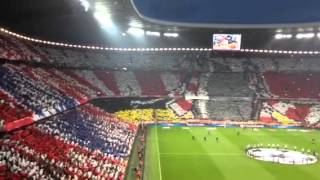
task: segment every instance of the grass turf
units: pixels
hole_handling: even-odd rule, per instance
[[[289,131],[286,129],[258,129],[256,132],[251,129],[227,128],[218,128],[211,131],[209,136],[207,127],[190,127],[188,130],[180,127],[171,127],[169,130],[162,127],[152,126],[148,128],[145,163],[144,179],[147,180],[246,180],[250,179],[269,180],[300,180],[304,179],[313,180],[320,180],[320,163],[309,165],[288,165],[276,164],[269,162],[265,162],[252,159],[245,154],[245,147],[249,144],[274,144],[287,145],[292,148],[296,146],[298,150],[303,148],[313,150],[320,152],[320,132],[313,130],[309,132],[293,131]],[[316,143],[312,144],[312,138],[316,138]],[[219,143],[216,142],[216,137],[219,137]],[[196,140],[192,140],[192,136],[196,136]],[[207,142],[202,138],[207,136]],[[237,137],[237,131],[241,133]]]

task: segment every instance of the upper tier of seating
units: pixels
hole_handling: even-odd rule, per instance
[[[318,73],[280,73],[268,72],[263,74],[266,83],[268,88],[273,95],[277,97],[284,98],[306,98],[319,99],[320,97],[320,87],[319,83],[320,79],[320,74]]]
[[[269,57],[253,58],[228,58],[213,56],[208,52],[203,51],[195,52],[189,51],[177,52],[173,51],[167,52],[161,51],[155,52],[125,51],[109,51],[106,54],[104,50],[72,48],[42,45],[19,39],[4,33],[0,33],[0,58],[14,61],[19,60],[31,62],[40,62],[57,66],[61,66],[93,68],[105,68],[115,70],[126,68],[130,70],[143,70],[147,71],[152,70],[180,70],[184,71],[189,70],[207,72],[235,72],[258,71],[262,72],[269,71],[319,71],[320,63],[317,58],[300,58],[300,55],[296,57],[278,58]]]
[[[114,117],[91,105],[85,105],[85,106],[66,112],[50,118],[42,122],[19,131],[4,139],[0,139],[0,179],[13,179],[11,178],[24,179],[32,178],[39,179],[104,179],[123,180],[133,142],[136,134],[137,128],[134,124],[125,123],[120,121]]]
[[[249,82],[247,74],[243,73],[214,73],[210,74],[209,79],[207,84],[207,88],[209,96],[216,96],[225,97],[223,96],[232,97],[250,97],[253,95],[254,91],[249,88]]]

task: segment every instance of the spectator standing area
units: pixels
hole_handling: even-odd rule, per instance
[[[309,150],[312,154],[314,149],[319,154],[320,144],[320,139],[316,139],[314,144],[312,139],[320,136],[319,132],[311,130],[310,131],[281,129],[258,129],[222,128],[210,129],[207,127],[172,127],[150,126],[147,132],[147,137],[144,179],[161,180],[174,180],[178,179],[189,180],[206,180],[210,179],[225,180],[245,180],[249,179],[270,180],[287,179],[294,180],[309,179],[311,180],[320,179],[319,169],[320,163],[309,165],[286,165],[270,162],[266,162],[253,159],[247,156],[246,151],[247,144],[278,144],[282,147],[286,146],[291,149],[295,147],[300,151],[304,150],[305,152]],[[215,138],[218,137],[218,142]]]

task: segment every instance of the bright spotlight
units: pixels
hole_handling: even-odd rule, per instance
[[[275,37],[275,39],[288,39],[292,38],[292,34],[276,34]]]
[[[127,32],[129,34],[136,36],[143,36],[144,34],[144,30],[139,28],[134,28],[132,27],[128,29]]]
[[[90,3],[86,0],[79,0],[81,4],[84,8],[85,11],[87,12],[88,11],[90,7]]]
[[[142,23],[135,21],[131,21],[130,23],[129,21],[129,26],[135,28],[143,28],[143,27]]]
[[[163,35],[167,37],[178,37],[180,35],[177,33],[164,33]]]
[[[109,28],[114,27],[114,24],[111,18],[109,13],[101,12],[97,11],[99,12],[95,12],[94,15],[95,19],[98,21],[101,26],[101,27],[105,27]]]
[[[158,32],[146,31],[146,35],[152,36],[156,36],[159,37],[160,36],[160,32]]]
[[[309,39],[314,37],[316,35],[313,33],[298,33],[296,36],[297,39]]]
[[[275,39],[282,39],[282,34],[276,34],[275,37]]]
[[[320,38],[320,33],[317,33],[317,37]]]

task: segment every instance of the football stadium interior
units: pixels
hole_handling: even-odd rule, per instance
[[[185,1],[151,0],[3,0],[0,7],[0,180],[22,179],[39,180],[49,179],[74,180],[82,179],[103,180],[300,180],[320,180],[320,131],[320,15],[319,11],[320,1],[276,0],[263,1],[209,0]]]

